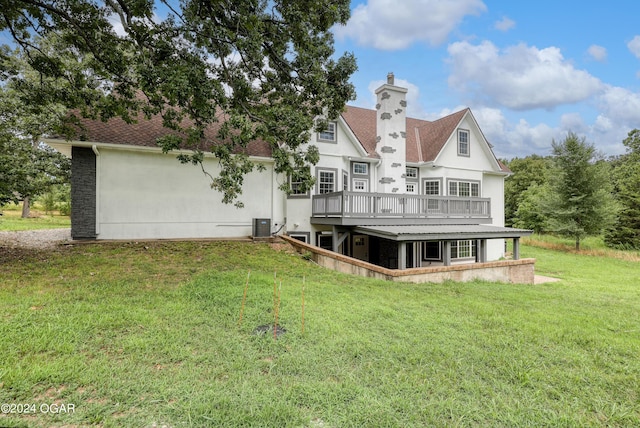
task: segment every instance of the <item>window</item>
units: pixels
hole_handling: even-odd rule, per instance
[[[473,182],[452,180],[449,183],[449,196],[470,197],[480,197],[480,192],[479,188],[480,184],[479,182]]]
[[[368,164],[366,163],[353,163],[353,174],[364,175],[368,175]]]
[[[349,190],[349,186],[348,182],[349,180],[348,176],[348,173],[344,172],[344,169],[343,172],[343,191],[347,191]]]
[[[425,181],[424,184],[424,194],[427,195],[440,195],[440,181],[433,181],[429,180],[431,181]]]
[[[333,238],[331,234],[320,234],[320,233],[316,236],[317,240],[317,246],[327,250],[333,251]]]
[[[416,194],[416,184],[414,183],[407,183],[406,186],[406,193]]]
[[[289,236],[294,239],[298,240],[305,243],[309,243],[309,233],[307,232],[302,232],[300,233],[289,233],[288,237]]]
[[[430,260],[432,261],[436,260],[437,261],[441,260],[441,243],[436,241],[431,241],[427,242],[422,242],[422,259],[426,261]]]
[[[318,140],[321,141],[332,142],[336,142],[336,122],[328,122],[327,124],[327,128],[321,132],[318,133]]]
[[[469,130],[458,130],[458,156],[470,156],[470,151]]]
[[[368,190],[368,180],[360,179],[354,179],[353,182],[353,191],[360,192],[367,192]]]
[[[308,190],[304,190],[302,184],[302,175],[294,172],[290,178],[290,182],[291,196],[299,196],[308,195]]]
[[[321,170],[318,173],[318,193],[321,194],[333,192],[335,191],[335,171]]]
[[[413,179],[417,179],[418,177],[418,169],[414,167],[406,167],[406,178]]]
[[[451,259],[475,258],[476,252],[476,246],[474,240],[463,240],[459,241],[451,241]]]

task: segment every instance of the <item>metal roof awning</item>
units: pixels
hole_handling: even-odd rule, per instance
[[[452,240],[485,239],[516,238],[530,235],[534,232],[530,230],[496,226],[482,225],[406,225],[388,226],[384,225],[376,226],[359,226],[353,229],[353,233],[359,233],[396,241],[429,241]]]

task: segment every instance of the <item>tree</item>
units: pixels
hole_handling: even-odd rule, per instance
[[[38,86],[44,84],[43,80],[34,75],[33,71],[20,56],[18,51],[10,53],[5,50],[4,68],[10,68],[20,73],[21,80],[9,80],[0,89],[0,183],[0,203],[23,201],[22,217],[28,217],[30,213],[30,200],[46,191],[53,185],[69,182],[70,160],[39,141],[42,135],[55,129],[62,123],[67,110],[61,104],[49,102],[34,102],[23,95],[33,93],[24,89],[29,85]]]
[[[505,163],[513,173],[505,181],[505,223],[509,226],[514,226],[541,231],[541,224],[539,220],[535,220],[531,223],[524,219],[525,215],[528,219],[534,220],[532,216],[540,217],[534,213],[537,209],[533,196],[539,194],[539,188],[547,183],[551,160],[547,157],[542,157],[534,154],[523,158],[515,158]],[[526,202],[527,208],[521,210],[521,205]]]
[[[348,78],[357,69],[352,53],[334,59],[332,25],[347,23],[351,3],[347,0],[244,0],[220,2],[185,0],[179,3],[170,1],[106,0],[102,1],[80,0],[52,1],[18,0],[3,6],[0,30],[7,30],[28,57],[30,65],[44,76],[68,80],[68,91],[39,91],[44,95],[61,100],[67,107],[80,109],[82,114],[105,119],[119,115],[129,121],[140,120],[139,116],[161,115],[166,127],[180,132],[158,142],[166,153],[180,147],[193,149],[192,154],[179,156],[180,161],[202,164],[204,150],[211,150],[220,161],[221,173],[211,179],[212,187],[222,192],[224,203],[237,202],[244,176],[255,167],[245,151],[250,141],[263,140],[271,145],[276,172],[286,174],[310,170],[305,167],[318,161],[317,148],[306,146],[316,117],[335,118],[355,91]],[[70,52],[82,59],[83,67],[70,67],[56,55],[40,47],[34,39],[35,34],[42,36],[56,34],[60,41],[58,52]],[[221,123],[217,136],[209,141],[203,131],[216,122]],[[309,172],[300,177],[302,187],[311,188],[314,177]],[[123,30],[117,34],[109,20],[118,16]],[[19,78],[9,70],[0,70],[4,75]]]
[[[623,142],[627,149],[627,153],[619,158],[614,164],[613,174],[616,197],[620,205],[620,210],[614,224],[605,234],[605,242],[608,246],[626,249],[631,248],[640,250],[640,130],[634,129],[628,133],[628,137]]]
[[[545,207],[549,220],[549,230],[575,239],[576,250],[580,250],[580,242],[585,236],[600,233],[612,223],[616,214],[616,205],[611,194],[611,187],[607,162],[596,162],[596,154],[595,147],[576,135],[570,132],[562,142],[552,141],[553,157],[553,167],[550,182],[550,193],[545,202]]]

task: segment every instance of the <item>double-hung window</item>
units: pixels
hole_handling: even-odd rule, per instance
[[[468,130],[458,129],[458,156],[470,156],[470,134]]]
[[[304,196],[309,194],[308,190],[303,189],[302,182],[302,174],[297,171],[293,171],[295,172],[290,176],[290,190],[291,188],[290,196]]]
[[[336,122],[328,122],[326,128],[322,131],[318,133],[318,139],[319,141],[330,142],[336,142],[337,140],[336,131],[337,127],[336,126]]]
[[[329,170],[318,170],[318,193],[321,194],[334,192],[336,188],[336,172]]]
[[[440,195],[440,180],[424,180],[424,195],[429,195],[436,196]],[[433,213],[439,211],[440,207],[441,200],[437,199],[427,199],[427,212]]]

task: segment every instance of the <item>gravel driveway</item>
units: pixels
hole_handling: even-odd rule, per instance
[[[0,252],[2,248],[18,248],[41,249],[53,248],[62,242],[71,240],[70,228],[64,228],[60,229],[46,229],[38,230],[16,231],[4,231],[0,232]]]

